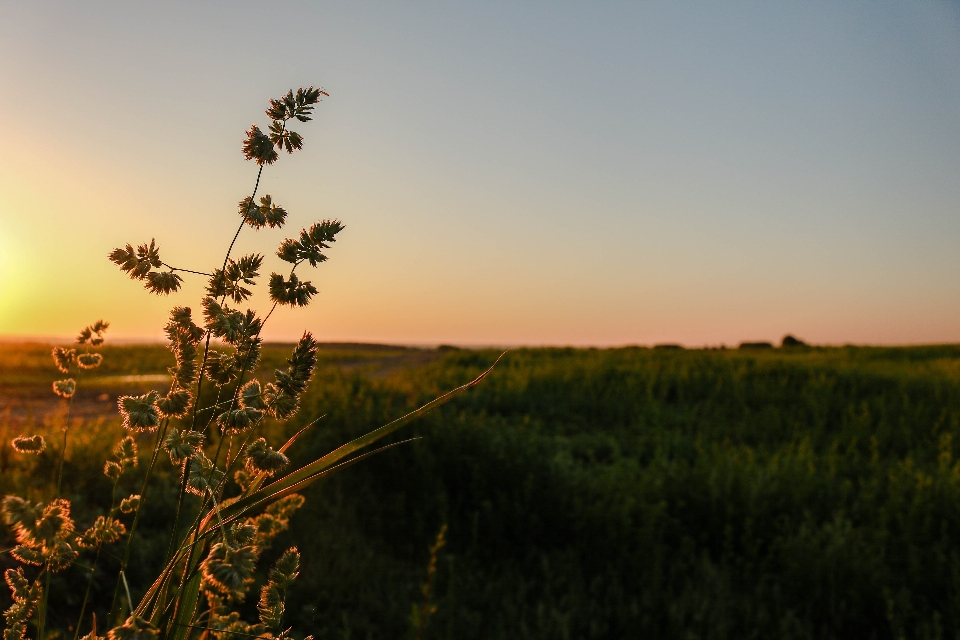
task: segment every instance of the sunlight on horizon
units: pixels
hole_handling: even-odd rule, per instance
[[[893,3],[856,7],[691,6],[513,7],[466,3],[441,8],[365,6],[345,3],[295,9],[289,38],[251,52],[240,34],[271,11],[252,5],[203,5],[184,22],[184,6],[6,5],[0,17],[11,28],[0,54],[0,337],[68,338],[99,317],[110,321],[113,339],[159,340],[169,307],[186,304],[198,313],[204,278],[188,275],[182,293],[154,298],[106,260],[113,247],[157,240],[168,263],[202,271],[217,266],[238,222],[236,203],[251,191],[256,168],[239,153],[244,131],[254,121],[264,128],[267,100],[300,85],[316,84],[331,92],[302,131],[305,149],[265,169],[261,189],[291,213],[284,230],[242,231],[237,254],[259,251],[268,257],[252,303],[266,313],[266,278],[283,264],[273,255],[279,241],[322,218],[340,218],[347,225],[323,266],[305,272],[321,292],[308,310],[278,310],[263,333],[268,340],[295,340],[305,328],[324,341],[481,345],[735,344],[751,340],[778,341],[787,332],[818,344],[960,342],[960,183],[955,179],[960,165],[960,9],[928,1],[909,10]],[[24,99],[31,103],[31,125],[24,127]],[[39,101],[52,87],[61,98]]]

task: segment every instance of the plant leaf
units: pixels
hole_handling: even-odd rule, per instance
[[[228,523],[236,518],[250,514],[253,509],[263,506],[289,493],[300,489],[316,480],[326,471],[347,457],[389,435],[405,425],[439,407],[478,384],[492,371],[506,352],[497,358],[493,365],[473,380],[437,398],[417,409],[365,435],[345,444],[317,460],[289,474],[258,491],[252,493],[221,509],[220,514],[223,523]],[[200,526],[200,531],[206,533],[208,528],[214,524],[212,520],[213,514],[208,514]]]

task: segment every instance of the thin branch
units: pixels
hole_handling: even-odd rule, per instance
[[[174,267],[162,261],[163,266],[167,267],[172,271],[177,271],[191,273],[199,275],[205,275],[203,276],[213,277],[213,274],[187,269]]]

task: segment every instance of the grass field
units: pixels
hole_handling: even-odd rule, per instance
[[[307,504],[275,547],[297,543],[304,555],[304,569],[289,599],[290,622],[297,632],[324,638],[407,638],[412,605],[419,600],[431,543],[442,525],[448,525],[448,544],[440,555],[427,638],[956,638],[960,629],[960,346],[906,348],[844,348],[763,350],[535,349],[511,351],[484,384],[396,436],[421,438],[362,463],[307,491]],[[327,345],[303,409],[286,431],[326,414],[293,453],[300,464],[476,375],[497,357],[491,351],[423,350],[357,345]],[[70,446],[65,484],[83,525],[102,511],[101,486],[74,484],[103,463],[104,453],[118,437],[118,420],[109,412],[118,394],[149,387],[154,379],[117,376],[161,376],[171,359],[163,347],[109,348],[97,377],[80,381],[78,437]],[[4,345],[0,368],[0,411],[5,411],[5,440],[21,432],[42,432],[51,444],[44,455],[24,460],[0,448],[2,490],[30,493],[48,481],[59,428],[49,383],[57,377],[43,345]],[[168,536],[174,474],[167,463],[131,571],[136,591],[151,574],[150,551]],[[65,573],[51,609],[66,621],[75,602],[66,586],[79,577],[80,568]],[[265,351],[264,371],[281,364],[289,347],[274,344]],[[104,592],[114,585],[105,575],[97,583]]]

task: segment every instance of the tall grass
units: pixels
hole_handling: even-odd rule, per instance
[[[307,331],[269,383],[252,377],[261,365],[263,328],[277,306],[306,307],[318,290],[302,277],[302,266],[318,267],[343,227],[338,220],[322,220],[281,241],[275,255],[290,265],[288,274],[271,273],[268,286],[272,305],[264,314],[232,307],[247,302],[260,276],[264,256],[256,253],[234,258],[231,251],[245,226],[254,230],[283,228],[288,213],[268,195],[257,197],[263,170],[278,160],[280,151],[301,150],[304,138],[290,126],[309,121],[323,91],[310,86],[271,101],[266,113],[271,122],[266,133],[253,124],[246,134],[242,152],[259,167],[251,194],[239,202],[240,220],[220,264],[206,271],[164,263],[156,241],[114,249],[108,257],[125,273],[155,295],[176,294],[186,276],[208,278],[199,325],[190,307],[174,306],[164,328],[175,364],[168,368],[169,388],[119,396],[117,403],[125,434],[112,448],[99,474],[68,477],[64,472],[74,399],[85,375],[101,367],[110,352],[102,348],[109,323],[98,321],[81,331],[75,347],[55,346],[52,363],[67,377],[53,382],[53,391],[64,400],[59,447],[50,447],[42,434],[20,434],[10,444],[18,454],[37,456],[43,463],[33,468],[40,478],[49,463],[56,469],[49,485],[32,486],[26,496],[6,495],[1,509],[14,534],[17,545],[6,552],[21,565],[4,573],[13,598],[6,612],[5,640],[21,640],[33,629],[39,640],[68,634],[93,640],[103,631],[110,639],[216,637],[220,639],[290,636],[285,601],[301,569],[298,548],[289,546],[258,581],[259,559],[304,501],[300,490],[379,451],[369,447],[479,382],[485,374],[290,471],[289,452],[302,434],[322,417],[320,413],[283,443],[264,438],[270,425],[282,423],[296,415],[317,363],[319,344]],[[69,588],[68,604],[80,603],[76,620],[66,619],[49,606],[55,590]],[[169,519],[165,537],[137,535],[142,522],[152,524],[159,512]],[[241,607],[252,587],[260,583],[254,622],[241,616]],[[106,497],[94,502],[86,494],[92,487],[105,491]],[[77,499],[66,494],[100,507],[73,511]],[[177,480],[173,492],[159,478],[172,474]],[[68,586],[54,576],[75,576]],[[137,374],[143,362],[122,372]]]
[[[436,609],[425,632],[427,638],[946,638],[960,635],[960,463],[960,346],[893,349],[845,348],[769,352],[545,349],[512,351],[480,388],[419,422],[412,432],[423,439],[331,481],[291,523],[290,534],[317,531],[304,588],[291,597],[290,611],[320,635],[383,638],[401,637],[406,631],[411,601],[417,598],[437,529],[449,525],[430,594]],[[495,352],[451,352],[433,364],[380,380],[328,369],[304,402],[327,407],[327,425],[300,452],[318,451],[485,369]]]
[[[420,606],[437,531],[448,525],[431,580],[425,638],[750,638],[946,638],[960,632],[960,582],[957,577],[957,446],[960,441],[960,346],[770,350],[765,352],[541,349],[512,351],[482,385],[419,421],[409,433],[421,439],[383,454],[304,492],[307,502],[261,558],[258,580],[286,548],[296,545],[303,556],[300,575],[287,593],[285,624],[320,637],[415,638],[410,605]],[[284,442],[321,412],[327,416],[288,450],[292,466],[301,466],[484,371],[498,354],[480,351],[410,352],[403,362],[431,361],[426,366],[359,366],[391,356],[387,350],[319,350],[318,365],[299,413],[286,423],[271,422],[259,428],[268,441]],[[76,517],[90,522],[109,508],[110,479],[98,474],[119,422],[76,417],[64,470],[64,489]],[[138,599],[160,571],[179,488],[179,467],[158,464],[127,572],[132,596]],[[0,479],[3,492],[41,492],[50,486],[58,453],[54,441],[40,456],[13,456]],[[76,620],[83,595],[70,589],[87,575],[76,565],[51,577],[50,629],[66,629]],[[97,620],[105,620],[120,558],[104,555],[94,587]],[[138,477],[121,477],[118,497],[138,492]],[[238,608],[244,619],[257,619],[257,597],[250,597]],[[263,361],[276,361],[289,348],[265,345]],[[47,416],[36,432],[59,434],[57,418]]]

